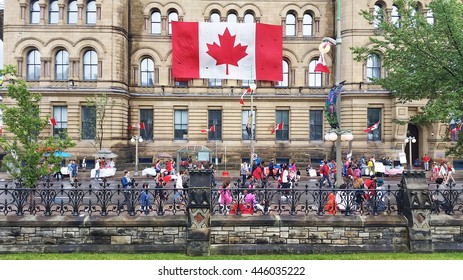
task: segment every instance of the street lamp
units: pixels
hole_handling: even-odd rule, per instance
[[[250,94],[251,98],[251,128],[250,143],[251,147],[250,156],[250,165],[251,171],[253,166],[254,144],[254,118],[253,103],[253,99],[254,91],[256,90],[257,86],[254,81],[250,86],[251,92]]]
[[[410,135],[406,138],[405,138],[404,142],[409,145],[409,165],[408,167],[409,171],[412,171],[412,144],[416,143],[416,138]]]
[[[138,176],[138,167],[139,163],[138,150],[138,143],[141,142],[139,143],[143,142],[143,138],[140,136],[132,136],[131,140],[130,140],[133,144],[135,141],[135,169],[134,176]]]
[[[335,133],[336,137],[335,140],[333,135],[331,136],[333,140],[329,141],[336,141],[335,148],[336,146],[336,185],[339,187],[342,183],[342,168],[341,143],[343,134],[351,134],[353,140],[353,135],[349,130],[345,130],[341,129],[341,94],[338,94],[336,101],[336,112],[337,118],[338,128],[330,131],[331,133]],[[337,0],[337,14],[336,37],[336,41],[332,38],[326,37],[322,38],[322,42],[329,42],[333,45],[336,45],[336,49],[335,58],[336,62],[335,77],[335,82],[337,86],[342,81],[341,72],[341,46],[342,42],[341,33],[341,1]]]

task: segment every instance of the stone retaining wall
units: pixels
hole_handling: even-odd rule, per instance
[[[406,219],[401,216],[239,216],[215,216],[211,218],[211,254],[256,254],[346,252],[409,252],[409,230]],[[0,253],[17,252],[168,252],[186,253],[187,237],[187,216],[149,217],[145,216],[131,217],[105,217],[93,216],[77,217],[1,216],[0,221]],[[463,251],[463,216],[432,215],[431,227],[433,251]]]

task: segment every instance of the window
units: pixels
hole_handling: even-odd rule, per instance
[[[281,130],[277,130],[276,133],[276,140],[279,141],[288,141],[289,139],[289,110],[277,110],[276,113],[276,124],[283,122],[283,129]]]
[[[323,110],[310,110],[310,140],[323,140]]]
[[[244,23],[253,23],[255,22],[254,17],[255,16],[251,13],[246,13],[244,17]]]
[[[86,13],[86,23],[89,24],[96,24],[96,1],[92,0],[91,0],[87,2]]]
[[[429,24],[433,25],[434,23],[434,18],[432,10],[428,10],[426,14],[426,20],[428,23]]]
[[[144,123],[145,127],[145,129],[140,129],[140,136],[145,140],[153,140],[153,109],[140,109],[140,123]]]
[[[154,84],[154,63],[152,59],[148,58],[144,58],[141,62],[140,69],[140,85],[143,86],[153,86]]]
[[[81,136],[82,140],[94,140],[96,136],[96,108],[93,106],[82,106],[81,115]]]
[[[61,50],[59,51],[58,51],[55,57],[55,80],[68,80],[69,60],[69,55],[67,51],[65,50]]]
[[[51,0],[49,6],[49,23],[52,24],[57,24],[59,19],[59,12],[58,1],[56,0]]]
[[[306,12],[303,16],[303,36],[313,36],[313,19],[311,14],[307,13]]]
[[[311,60],[309,64],[309,87],[322,87],[322,83],[323,73],[321,72],[315,72],[315,68],[318,61],[318,58]]]
[[[97,80],[98,74],[98,61],[96,52],[92,50],[85,52],[84,56],[83,67],[83,80]]]
[[[178,80],[176,79],[174,83],[174,86],[177,87],[188,87],[188,80],[184,80],[182,79]]]
[[[296,18],[294,14],[290,13],[286,15],[286,24],[285,35],[288,36],[296,36]]]
[[[289,85],[289,66],[287,61],[283,60],[282,64],[283,76],[283,80],[278,82],[277,86],[280,87],[288,87]]]
[[[178,21],[178,13],[175,11],[171,12],[170,12],[168,16],[168,34],[171,35],[172,33],[172,21]]]
[[[208,134],[208,140],[222,140],[222,110],[208,110],[208,129],[212,127],[214,124],[214,131],[209,131]]]
[[[183,109],[179,109],[174,111],[174,140],[188,140],[188,111]]]
[[[210,16],[210,22],[220,22],[220,14],[216,12],[213,12]]]
[[[27,58],[27,71],[26,80],[31,81],[35,81],[40,80],[41,64],[40,58],[41,58],[40,52],[37,50],[33,50],[28,53]]]
[[[40,10],[39,1],[31,1],[30,6],[30,23],[33,24],[38,24],[40,20]]]
[[[78,14],[77,1],[73,0],[72,0],[68,2],[68,13],[67,11],[68,18],[67,20],[68,24],[77,24]]]
[[[161,34],[161,15],[159,11],[156,11],[151,14],[151,33],[154,34]]]
[[[256,138],[256,134],[255,123],[256,125],[255,118],[255,114],[251,114],[251,110],[243,110],[242,113],[242,140],[251,140],[251,132],[252,134],[252,139],[255,140]],[[252,126],[252,131],[251,129]]]
[[[375,54],[370,54],[367,59],[367,79],[369,80],[374,79],[381,78],[381,61],[379,55]]]
[[[400,28],[401,27],[401,23],[400,22],[401,16],[399,12],[399,10],[395,4],[392,8],[391,15],[391,23],[395,25],[395,26]]]
[[[222,85],[222,80],[220,79],[209,79],[208,82],[208,86],[211,87],[221,87]]]
[[[237,23],[238,21],[237,15],[235,13],[231,13],[229,14],[228,14],[227,18],[227,22],[232,23]]]
[[[57,125],[53,127],[53,135],[56,136],[60,136],[63,140],[64,136],[64,132],[65,134],[67,132],[68,120],[68,111],[67,106],[54,106],[53,109],[53,116],[56,121]]]
[[[379,122],[379,124],[378,128],[368,132],[368,141],[381,141],[381,109],[379,108],[368,108],[367,115],[367,128],[368,128]]]
[[[374,19],[373,24],[374,28],[379,28],[381,23],[384,21],[384,13],[382,5],[378,4],[375,4],[373,9],[373,13]]]

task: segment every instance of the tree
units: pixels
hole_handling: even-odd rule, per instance
[[[40,109],[39,104],[42,97],[39,93],[33,93],[28,90],[26,81],[16,78],[16,72],[13,66],[7,65],[4,70],[0,70],[0,75],[4,76],[8,83],[7,96],[17,103],[11,107],[4,104],[0,104],[3,114],[3,122],[5,126],[5,130],[12,134],[11,138],[0,137],[0,144],[7,153],[3,160],[3,167],[12,175],[14,179],[21,180],[26,187],[31,187],[35,186],[38,180],[49,173],[49,167],[53,165],[52,172],[56,172],[60,167],[61,157],[55,155],[54,151],[63,151],[67,148],[75,146],[70,137],[65,133],[59,136],[43,136],[42,131],[49,126],[49,118],[39,118]]]
[[[433,0],[428,7],[432,10],[433,20],[422,13],[416,11],[417,2],[413,0],[399,0],[394,2],[400,14],[398,22],[384,21],[384,11],[380,11],[374,15],[365,10],[360,13],[372,23],[379,24],[374,37],[370,37],[371,44],[367,47],[351,48],[357,61],[364,61],[369,54],[383,52],[383,65],[386,71],[386,76],[373,81],[392,93],[400,102],[405,103],[417,100],[428,100],[419,114],[409,119],[408,123],[421,124],[432,122],[440,122],[449,124],[452,119],[457,121],[462,120],[463,114],[463,50],[463,4],[456,0]],[[459,137],[458,141],[447,151],[447,155],[463,156],[463,137]]]
[[[108,110],[112,109],[115,103],[115,100],[110,100],[106,93],[101,94],[86,98],[87,105],[95,108],[95,112],[94,117],[95,118],[94,123],[96,123],[96,127],[93,128],[95,137],[93,146],[98,150],[101,150],[103,146],[104,132],[104,124],[106,119],[106,115]]]

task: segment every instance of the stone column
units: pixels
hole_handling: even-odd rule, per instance
[[[431,209],[432,204],[427,182],[424,172],[418,172],[404,172],[401,181],[401,186],[404,191],[401,211],[408,221],[409,245],[409,249],[411,253],[432,253],[432,238],[430,225]],[[399,200],[397,205],[400,205]]]
[[[188,205],[187,209],[188,213],[187,244],[187,255],[192,256],[206,256],[210,255],[210,246],[211,230],[210,226],[211,222],[211,215],[210,211],[211,203],[211,170],[189,170],[190,180],[188,191]]]

